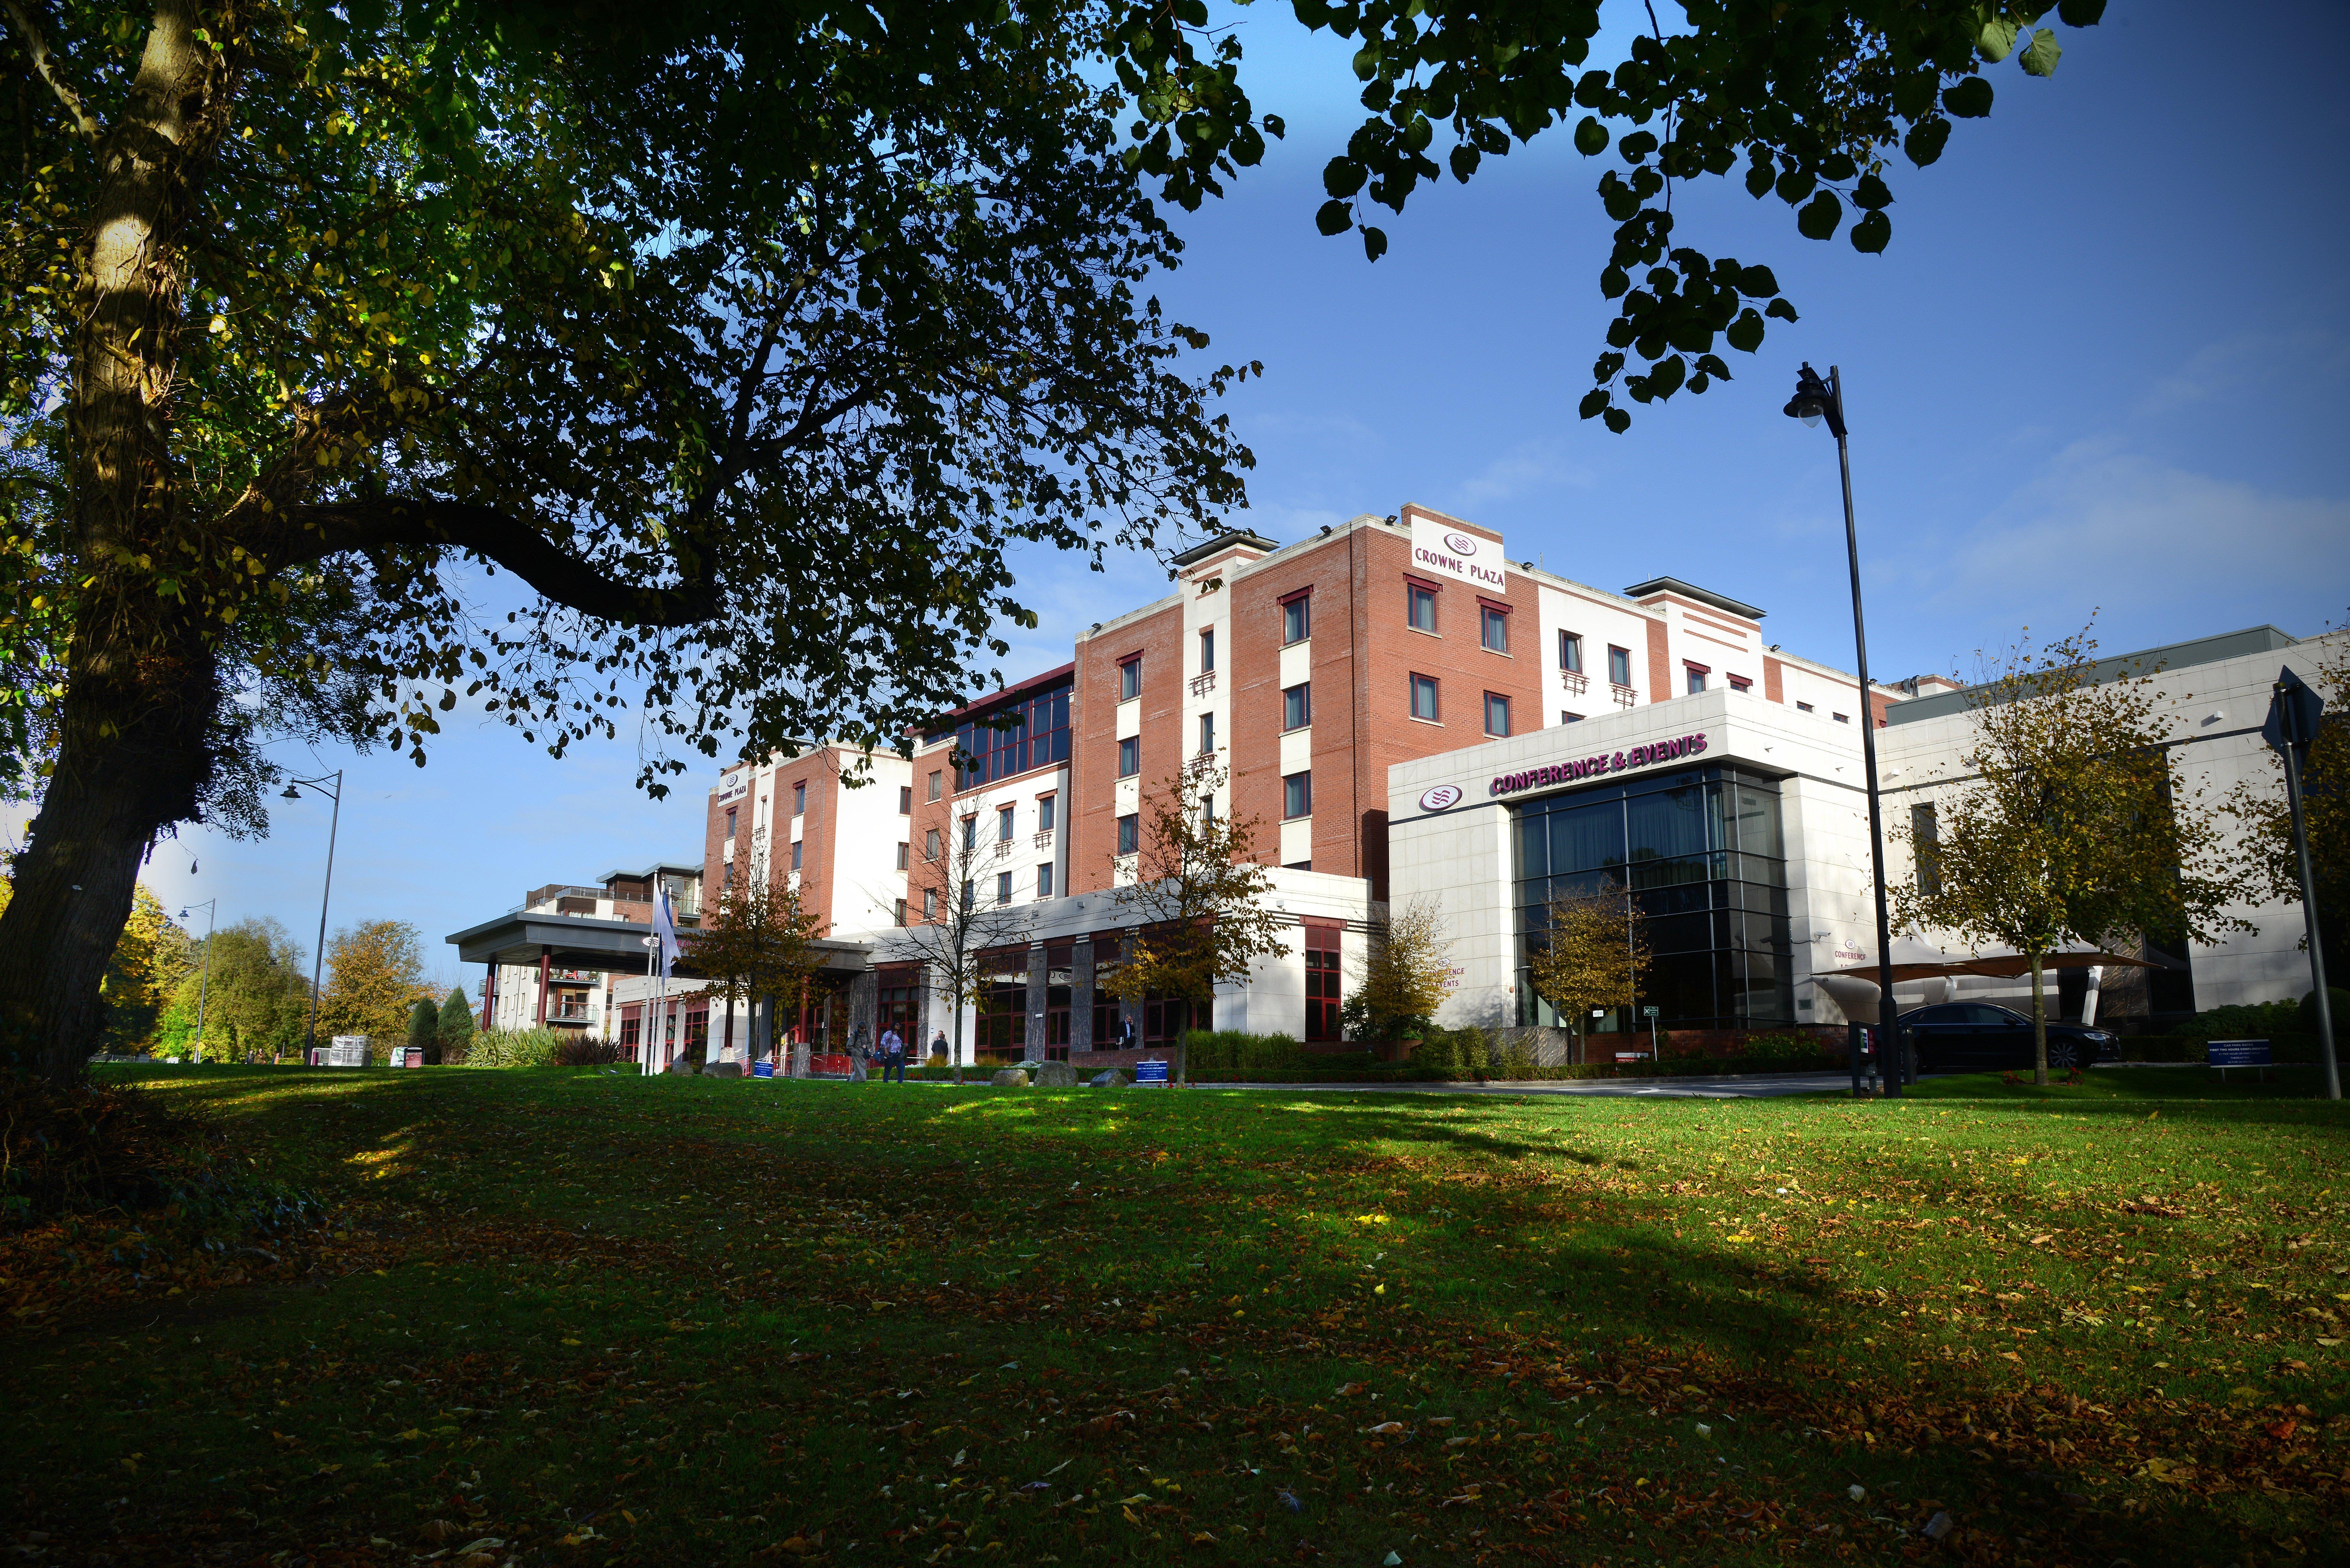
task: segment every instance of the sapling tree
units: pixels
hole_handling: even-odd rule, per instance
[[[731,1012],[737,1001],[752,1004],[745,1063],[775,1043],[775,1016],[779,1004],[799,1002],[813,974],[823,963],[823,951],[814,945],[823,934],[821,919],[804,909],[797,888],[787,876],[772,875],[764,853],[744,861],[747,874],[723,889],[699,928],[683,935],[684,954],[708,978],[704,994]],[[702,1064],[696,1059],[690,1069],[700,1073]]]
[[[1596,888],[1555,891],[1546,906],[1543,931],[1529,934],[1529,980],[1535,992],[1568,1019],[1577,1064],[1585,1060],[1588,1014],[1595,1009],[1634,1005],[1648,970],[1650,956],[1638,902],[1620,883],[1605,878]]]
[[[983,994],[988,954],[1014,944],[1025,949],[1031,913],[1023,907],[996,901],[992,885],[996,859],[994,845],[981,838],[975,815],[958,817],[950,835],[931,854],[930,845],[910,869],[908,881],[907,925],[886,931],[876,948],[879,961],[917,963],[932,995],[945,1004],[951,1016],[951,1064],[955,1084],[962,1085],[965,1054],[962,1013]],[[920,1049],[919,1041],[909,1041],[910,1054]]]

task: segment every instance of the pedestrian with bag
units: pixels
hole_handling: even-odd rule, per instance
[[[903,1083],[904,1046],[902,1039],[893,1025],[886,1026],[879,1042],[884,1059],[884,1082],[889,1081],[889,1073],[894,1067],[899,1083]]]

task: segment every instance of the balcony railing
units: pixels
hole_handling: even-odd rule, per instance
[[[1014,841],[1009,838],[1000,838],[992,846],[992,857],[998,860],[1009,858],[1014,851]]]
[[[1217,682],[1217,671],[1210,670],[1201,672],[1191,678],[1189,687],[1191,694],[1195,697],[1203,697],[1215,690]]]
[[[567,1004],[550,1007],[547,1013],[549,1023],[585,1023],[590,1021],[591,1012],[585,1004]]]
[[[1040,852],[1049,851],[1054,847],[1055,829],[1045,828],[1035,833],[1034,836],[1034,846]]]
[[[1623,708],[1628,708],[1636,705],[1638,699],[1637,690],[1631,686],[1611,683],[1610,695],[1617,705]]]
[[[1562,669],[1560,672],[1561,682],[1565,691],[1571,694],[1580,696],[1587,691],[1588,682],[1585,674],[1576,670]]]

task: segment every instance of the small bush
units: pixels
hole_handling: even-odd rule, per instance
[[[225,1142],[220,1128],[211,1121],[138,1087],[87,1085],[61,1092],[41,1078],[0,1073],[0,1225],[21,1226],[67,1213],[156,1206],[210,1185]]]
[[[1305,1052],[1295,1038],[1282,1034],[1256,1034],[1237,1031],[1191,1031],[1184,1036],[1186,1071],[1236,1072],[1253,1075],[1275,1074],[1301,1070],[1321,1059]]]
[[[459,1064],[473,1068],[534,1067],[554,1064],[556,1054],[567,1038],[567,1033],[546,1028],[527,1030],[479,1032],[473,1036]]]
[[[564,1067],[600,1066],[616,1063],[619,1058],[618,1042],[592,1037],[577,1032],[558,1043],[553,1056],[552,1064]]]
[[[2279,1033],[2300,1033],[2300,1005],[2288,1000],[2266,1003],[2223,1006],[2199,1012],[2193,1019],[2176,1027],[2173,1033],[2184,1037],[2202,1040],[2270,1037]]]
[[[1826,1054],[1821,1043],[1814,1038],[1791,1033],[1779,1033],[1752,1036],[1745,1040],[1740,1056],[1750,1062],[1770,1064],[1805,1062]]]

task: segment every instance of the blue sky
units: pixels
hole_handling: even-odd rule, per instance
[[[1371,265],[1355,241],[1317,236],[1318,172],[1351,125],[1346,46],[1305,38],[1278,0],[1239,9],[1257,103],[1289,118],[1289,140],[1221,201],[1180,220],[1191,254],[1160,290],[1173,316],[1211,333],[1215,359],[1262,359],[1266,373],[1226,402],[1259,462],[1241,524],[1290,541],[1322,523],[1419,501],[1501,530],[1513,555],[1610,590],[1667,573],[1765,607],[1773,639],[1848,669],[1852,649],[1833,441],[1779,415],[1800,358],[1844,369],[1875,670],[1882,677],[1971,669],[1974,650],[2033,631],[2075,630],[2094,610],[2109,652],[2267,622],[2304,636],[2350,614],[2350,102],[2335,76],[2350,51],[2350,10],[2332,3],[2210,10],[2116,0],[2103,26],[2074,33],[2053,80],[1997,67],[1994,117],[1962,125],[1933,169],[1892,168],[1894,244],[1877,258],[1798,237],[1786,206],[1709,181],[1676,200],[1680,238],[1772,267],[1804,319],[1732,363],[1734,382],[1636,413],[1624,438],[1574,416],[1610,311],[1595,286],[1610,228],[1592,191],[1607,161],[1581,160],[1562,137],[1488,163],[1472,185],[1424,192],[1386,226],[1393,249]],[[460,974],[442,936],[514,906],[527,888],[699,851],[704,773],[661,804],[636,792],[633,742],[580,747],[557,763],[500,726],[453,724],[426,770],[392,757],[318,759],[351,770],[330,923],[390,915],[421,927],[444,984]],[[147,878],[169,905],[218,896],[224,919],[274,913],[307,944],[316,931],[327,806],[280,802],[270,840],[239,845],[200,832],[158,850]],[[1063,662],[1076,627],[1165,590],[1155,561],[1121,559],[1104,578],[1041,555],[1019,563],[1040,628],[1017,634],[1009,674]]]

